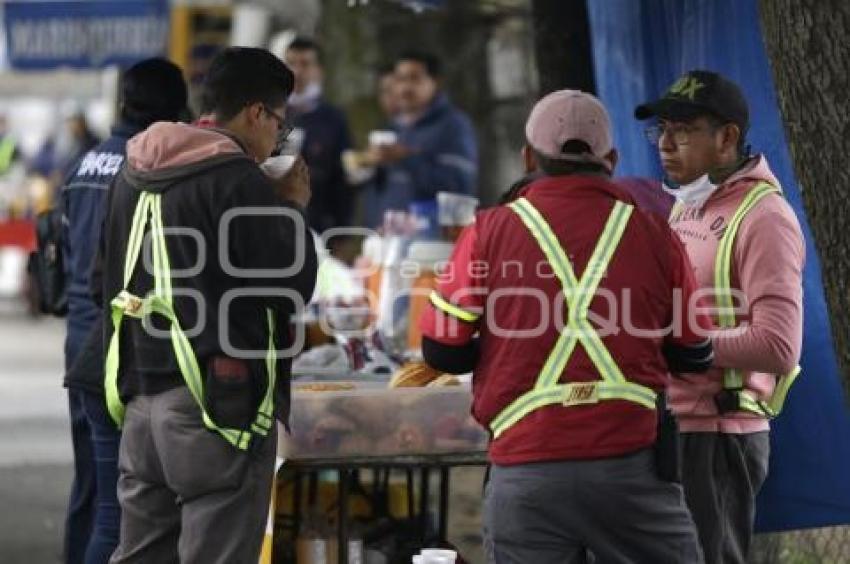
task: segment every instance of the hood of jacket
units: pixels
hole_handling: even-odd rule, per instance
[[[182,123],[159,122],[152,125],[143,132],[130,139],[127,144],[127,164],[123,173],[129,184],[137,189],[160,193],[166,191],[183,179],[228,162],[239,160],[253,161],[245,152],[241,144],[234,136],[220,129],[204,128]]]

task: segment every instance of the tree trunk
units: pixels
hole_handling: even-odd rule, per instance
[[[837,353],[844,377],[850,373],[850,240],[850,111],[850,3],[845,0],[759,0],[763,35],[770,61],[795,171],[801,187],[805,208],[823,266],[823,275]]]
[[[535,36],[535,48],[541,96],[558,89],[571,88],[595,93],[595,85],[591,42],[586,0],[532,0]]]

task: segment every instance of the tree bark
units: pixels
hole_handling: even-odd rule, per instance
[[[850,222],[850,84],[850,3],[845,0],[760,0],[760,15],[764,40],[770,61],[795,171],[801,187],[805,207],[823,267],[823,277],[837,353],[845,379],[850,372]]]
[[[595,93],[595,84],[589,23],[586,0],[533,0],[533,21],[535,33],[535,48],[541,96],[553,91],[566,88],[572,88]]]

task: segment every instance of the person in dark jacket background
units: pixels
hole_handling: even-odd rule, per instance
[[[385,179],[380,183],[374,183],[364,190],[365,224],[369,227],[379,226],[387,209],[407,211],[412,202],[430,202],[436,199],[436,192],[443,191],[473,195],[477,193],[478,153],[475,132],[468,116],[456,108],[440,88],[441,70],[439,60],[431,54],[409,50],[398,57],[394,71],[394,78],[399,112],[393,125],[398,137],[397,142],[370,147],[370,162],[384,168]]]
[[[128,143],[127,162],[112,188],[104,227],[103,302],[111,315],[107,330],[106,385],[107,406],[115,421],[123,421],[118,492],[122,510],[120,542],[110,561],[114,564],[160,562],[246,563],[258,560],[268,514],[276,449],[276,429],[270,399],[274,395],[274,416],[285,422],[288,414],[289,359],[283,358],[294,345],[288,321],[313,294],[318,261],[304,213],[311,195],[305,165],[299,159],[283,177],[273,180],[257,166],[273,153],[285,128],[286,100],[295,82],[291,71],[269,51],[253,48],[227,48],[214,57],[204,83],[201,113],[212,128],[172,123],[157,123]],[[142,231],[152,234],[153,262],[133,258],[144,237]]]
[[[354,198],[352,189],[347,183],[342,163],[342,153],[351,146],[348,124],[342,111],[329,103],[322,95],[322,51],[320,45],[311,39],[298,36],[289,44],[282,58],[296,76],[294,90],[287,103],[291,125],[295,128],[290,136],[292,142],[291,151],[300,151],[309,168],[312,196],[308,211],[310,226],[320,233],[330,228],[351,225]]]
[[[67,336],[65,346],[65,385],[68,389],[74,457],[74,480],[69,503],[65,533],[65,559],[68,564],[107,563],[118,542],[120,512],[116,493],[118,474],[117,463],[120,433],[107,413],[103,392],[103,373],[102,320],[99,308],[90,294],[91,268],[101,236],[104,204],[109,187],[123,164],[127,140],[155,122],[177,120],[187,103],[187,89],[179,68],[167,60],[156,58],[140,62],[126,70],[121,79],[119,121],[113,128],[110,137],[84,155],[60,192],[66,232],[63,238],[68,297]]]

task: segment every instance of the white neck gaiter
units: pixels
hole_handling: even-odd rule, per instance
[[[709,175],[705,174],[692,182],[675,187],[668,185],[666,181],[662,184],[664,190],[675,197],[678,202],[690,207],[701,207],[711,195],[719,187],[709,179]]]

